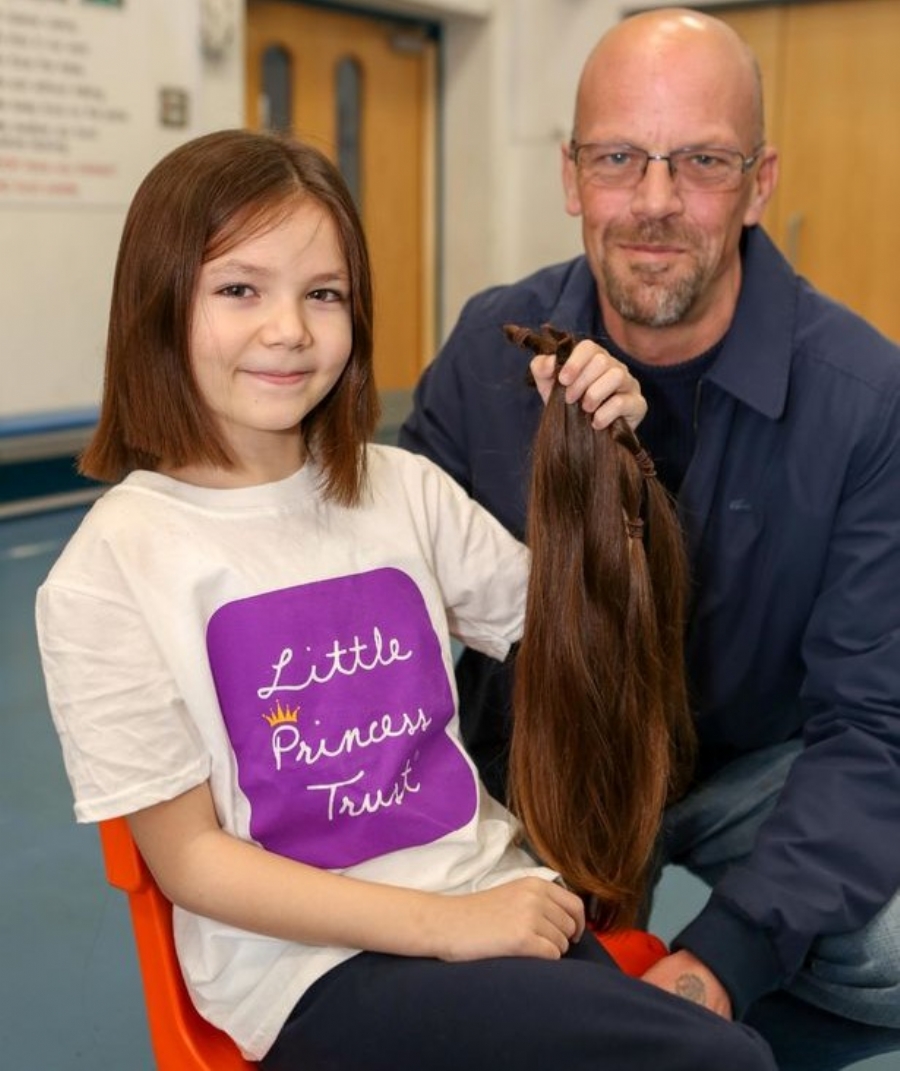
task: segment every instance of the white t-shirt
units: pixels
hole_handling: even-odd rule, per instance
[[[512,844],[516,823],[481,787],[460,742],[449,635],[500,659],[522,631],[528,552],[429,461],[390,447],[369,447],[370,487],[362,506],[348,509],[323,501],[312,463],[285,481],[233,491],[193,487],[155,473],[135,472],[93,506],[38,593],[38,628],[48,692],[81,822],[127,814],[183,793],[209,778],[221,826],[233,835],[314,865],[374,881],[432,891],[467,892],[531,873],[552,877]],[[297,1000],[318,977],[355,953],[352,949],[307,946],[253,934],[175,909],[175,933],[182,969],[199,1012],[230,1034],[248,1056],[258,1059],[267,1051]]]

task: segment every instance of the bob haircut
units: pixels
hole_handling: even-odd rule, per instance
[[[302,432],[308,450],[322,468],[324,494],[347,506],[358,502],[365,482],[365,443],[373,434],[378,416],[378,402],[372,373],[373,313],[371,272],[363,228],[349,192],[337,169],[316,148],[273,134],[227,129],[193,139],[168,154],[148,174],[136,192],[125,221],[114,275],[107,343],[104,390],[98,425],[79,462],[80,471],[90,477],[113,483],[137,468],[155,469],[201,463],[230,469],[235,463],[194,380],[189,351],[195,293],[202,263],[225,253],[241,241],[275,226],[307,198],[322,206],[333,218],[349,273],[352,343],[351,355],[333,390],[303,419]]]

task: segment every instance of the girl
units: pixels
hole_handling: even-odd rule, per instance
[[[126,221],[115,275],[101,419],[81,464],[87,474],[119,483],[94,506],[38,593],[38,626],[48,690],[81,822],[126,814],[139,848],[174,909],[180,962],[197,1008],[267,1069],[373,1071],[514,1069],[773,1068],[765,1047],[751,1032],[619,973],[585,929],[582,902],[515,845],[516,824],[480,787],[458,736],[449,634],[500,659],[522,632],[528,554],[430,463],[392,448],[368,445],[377,414],[371,371],[371,288],[365,243],[354,207],[336,170],[315,150],[266,135],[232,131],[206,135],[176,150],[153,169],[137,193]],[[643,415],[632,384],[589,344],[572,356],[570,391],[585,395],[599,425],[619,414]],[[552,359],[534,368],[546,394],[554,375]]]

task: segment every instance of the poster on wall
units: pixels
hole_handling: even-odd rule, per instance
[[[173,143],[191,135],[191,111],[201,76],[198,3],[181,0],[0,0],[0,205],[124,205],[151,162]]]

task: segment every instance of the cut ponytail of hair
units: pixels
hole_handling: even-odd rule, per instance
[[[510,802],[534,851],[587,900],[592,921],[603,930],[633,925],[644,899],[647,876],[664,807],[685,791],[693,763],[696,742],[684,684],[683,639],[687,569],[681,532],[669,497],[656,478],[653,464],[624,418],[600,433],[592,428],[589,415],[565,401],[563,388],[555,383],[535,439],[527,531],[532,561],[524,634],[516,660],[510,764]],[[541,332],[506,326],[507,337],[537,353],[555,353],[559,368],[575,344],[574,337],[545,325]]]

